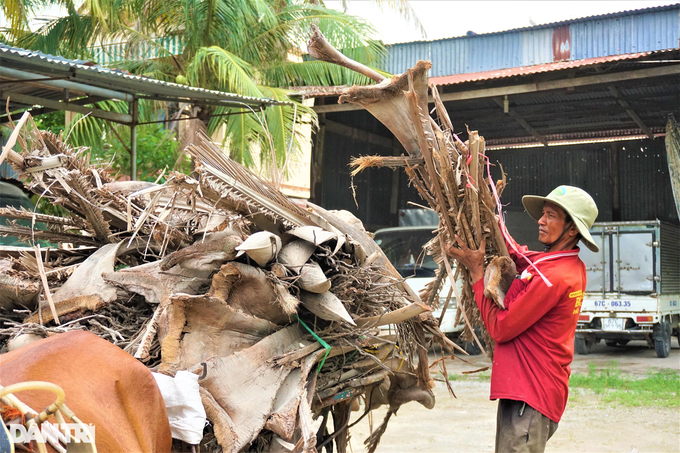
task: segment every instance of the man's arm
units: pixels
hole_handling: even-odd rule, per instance
[[[444,243],[444,251],[468,269],[471,278],[474,283],[473,288],[475,295],[475,299],[487,329],[494,340],[500,343],[508,341],[517,336],[536,322],[556,304],[555,287],[549,287],[539,278],[532,279],[522,290],[518,292],[519,281],[513,283],[505,299],[507,309],[502,310],[491,300],[484,297],[484,274],[485,238],[482,239],[479,249],[471,250],[456,235],[459,249]]]
[[[509,341],[529,328],[557,304],[558,300],[555,287],[549,287],[539,278],[534,278],[523,289],[520,280],[515,281],[506,295],[505,303],[508,308],[504,310],[499,308],[492,300],[484,297],[484,286],[483,279],[478,280],[473,287],[475,298],[485,325],[490,335],[496,342],[501,343]]]

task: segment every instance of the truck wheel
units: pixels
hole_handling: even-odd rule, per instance
[[[590,353],[592,348],[593,343],[584,337],[577,336],[575,339],[575,348],[576,352],[580,355],[586,355]]]
[[[667,323],[660,323],[661,328],[659,333],[655,335],[654,340],[654,344],[656,353],[659,358],[666,358],[670,355],[671,345],[671,330]]]
[[[605,340],[606,345],[610,347],[614,347],[618,345],[620,343],[616,340]]]
[[[627,345],[628,344],[630,340],[628,339],[625,339],[621,340],[617,340],[618,345],[623,346]]]

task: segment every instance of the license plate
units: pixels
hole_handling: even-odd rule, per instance
[[[624,330],[625,322],[625,318],[601,318],[602,330],[609,331],[620,331]]]

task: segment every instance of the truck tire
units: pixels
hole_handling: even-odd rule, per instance
[[[575,351],[580,355],[586,355],[590,353],[592,349],[593,343],[584,337],[576,336],[575,339]]]
[[[618,345],[620,343],[616,340],[612,340],[606,339],[608,340],[605,340],[606,345],[610,347],[614,347]]]
[[[621,340],[617,340],[618,345],[623,346],[627,345],[628,344],[630,340],[628,339],[625,339]]]
[[[671,329],[669,324],[665,322],[662,322],[655,326],[654,339],[654,344],[656,353],[659,358],[666,358],[670,355],[671,345]]]

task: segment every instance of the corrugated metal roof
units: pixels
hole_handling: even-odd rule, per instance
[[[439,85],[450,85],[462,83],[527,75],[577,68],[605,63],[628,60],[635,60],[660,52],[642,52],[638,53],[590,58],[580,60],[564,61],[527,66],[521,66],[495,70],[472,73],[457,74],[445,76],[433,77],[429,77],[429,82]]]
[[[259,98],[187,86],[132,74],[122,71],[108,68],[86,62],[82,60],[71,60],[58,56],[49,55],[36,51],[23,49],[0,44],[0,60],[3,66],[35,72],[39,70],[54,71],[61,74],[68,73],[67,79],[76,82],[85,83],[104,88],[108,88],[142,97],[156,98],[156,97],[180,99],[184,98],[196,101],[212,101],[253,106],[278,105],[291,104],[266,98]]]
[[[402,73],[421,59],[432,61],[433,67],[429,74],[433,77],[483,72],[508,68],[532,66],[566,60],[581,60],[593,58],[679,48],[680,42],[680,3],[668,6],[621,12],[499,32],[431,41],[418,41],[388,46],[388,54],[384,69],[392,73]]]

